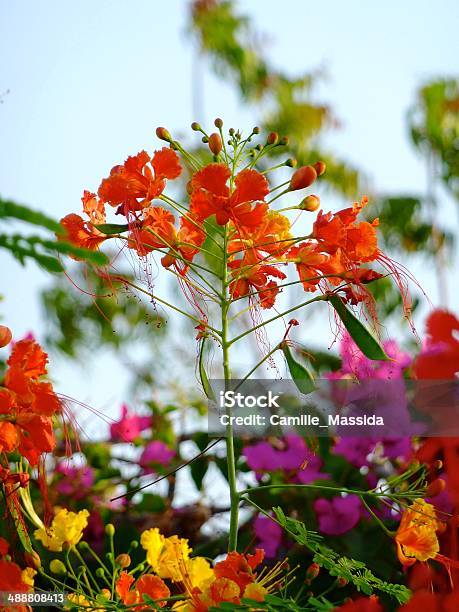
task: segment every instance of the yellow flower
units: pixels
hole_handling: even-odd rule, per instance
[[[22,582],[31,587],[35,586],[34,585],[34,577],[37,573],[36,570],[30,567],[26,567],[28,568],[23,569],[21,573],[21,578]]]
[[[82,595],[77,594],[75,593],[71,593],[73,594],[69,594],[67,598],[69,602],[76,605],[80,607],[90,607],[90,602]],[[71,606],[67,606],[63,609],[70,609]]]
[[[180,581],[182,576],[181,566],[184,562],[188,561],[191,550],[188,545],[188,540],[179,538],[175,535],[167,538],[162,535],[157,528],[152,528],[142,533],[141,538],[141,545],[146,551],[146,558],[156,574],[160,577],[170,579],[173,581]]]
[[[439,544],[436,532],[440,526],[437,520],[434,506],[421,499],[416,501],[408,508],[404,512],[398,529],[395,538],[399,560],[405,566],[411,566],[417,561],[424,561],[435,558],[439,552]]]
[[[195,557],[190,559],[186,563],[186,569],[191,586],[200,590],[203,591],[215,580],[215,576],[212,567],[206,559],[202,557]]]
[[[71,512],[66,509],[59,509],[54,517],[50,529],[40,528],[35,531],[35,536],[47,549],[55,552],[62,551],[64,545],[71,546],[76,545],[81,539],[83,530],[87,526],[89,513],[86,509],[77,513]]]
[[[260,602],[264,601],[265,598],[269,591],[264,587],[260,584],[255,582],[247,585],[244,591],[244,597],[253,600]]]

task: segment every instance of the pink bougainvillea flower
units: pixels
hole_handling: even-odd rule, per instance
[[[167,466],[174,457],[175,457],[176,453],[173,449],[169,448],[165,443],[159,440],[155,440],[147,444],[140,457],[139,464],[144,468],[145,472],[150,473],[154,471],[151,468],[157,465]]]
[[[76,499],[82,499],[89,494],[94,483],[94,470],[89,466],[79,466],[77,467],[66,465],[60,462],[55,471],[63,476],[56,486],[56,490],[61,494]]]
[[[279,547],[282,541],[283,531],[281,527],[273,520],[269,517],[262,515],[258,515],[254,521],[253,526],[254,532],[258,539],[258,543],[265,553],[265,558],[275,558]]]
[[[289,434],[280,440],[277,448],[264,440],[253,445],[247,446],[243,449],[243,453],[250,468],[256,472],[260,473],[268,471],[272,471],[281,470],[285,472],[291,472],[293,477],[303,484],[309,483],[319,479],[327,479],[330,475],[320,472],[322,462],[320,458],[310,450],[302,437],[295,434]]]
[[[330,500],[323,498],[317,499],[314,503],[314,509],[317,515],[320,531],[328,535],[341,535],[349,531],[355,527],[359,521],[362,515],[362,504],[358,496],[354,495],[349,495],[345,497],[335,497]]]
[[[134,413],[130,412],[127,405],[123,403],[121,410],[121,416],[119,421],[111,424],[110,427],[110,432],[111,440],[117,442],[131,442],[138,438],[142,432],[151,427],[152,419],[150,416],[140,416]]]

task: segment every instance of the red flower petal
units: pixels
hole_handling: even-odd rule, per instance
[[[196,189],[205,189],[214,195],[227,197],[229,194],[229,189],[226,184],[231,175],[231,171],[225,164],[217,163],[213,163],[208,165],[193,175],[191,182],[191,186],[193,191]]]
[[[257,171],[253,169],[245,169],[238,174],[235,179],[236,188],[231,199],[233,204],[263,200],[269,192],[269,184],[265,177]]]
[[[154,169],[156,177],[171,179],[177,178],[182,173],[182,168],[180,164],[178,155],[171,149],[165,147],[154,153],[151,163]]]

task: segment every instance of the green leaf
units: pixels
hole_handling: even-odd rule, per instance
[[[0,218],[8,218],[16,220],[26,221],[30,224],[43,227],[55,233],[63,233],[63,228],[58,222],[42,213],[31,209],[10,200],[4,200],[0,197]]]
[[[98,224],[93,226],[102,233],[108,235],[112,235],[122,233],[129,230],[129,224],[116,224],[111,223],[107,224]]]
[[[203,362],[204,350],[206,338],[203,338],[201,343],[199,355],[199,363],[198,365],[199,369],[199,373],[201,382],[204,392],[208,399],[215,400],[215,396],[212,388],[209,381]]]
[[[308,394],[315,390],[315,382],[314,377],[310,370],[304,366],[294,358],[291,350],[287,343],[283,342],[281,346],[284,355],[287,362],[288,368],[294,382],[300,392],[304,394]]]
[[[327,298],[331,303],[351,337],[365,356],[372,360],[378,360],[385,361],[389,359],[380,343],[372,333],[345,305],[342,299],[337,294],[333,294]]]
[[[203,480],[207,472],[209,464],[207,457],[201,457],[191,463],[190,467],[191,475],[195,484],[197,489],[201,491]]]

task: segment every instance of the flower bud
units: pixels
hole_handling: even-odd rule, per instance
[[[317,176],[317,172],[313,166],[308,165],[301,167],[293,173],[290,183],[289,191],[294,191],[308,187],[316,180]]]
[[[260,127],[256,126],[255,126],[252,131],[253,134],[259,134],[260,132]]]
[[[214,155],[218,155],[221,152],[222,148],[222,140],[219,134],[215,133],[213,133],[209,136],[208,145],[210,150]]]
[[[272,132],[268,135],[267,140],[267,144],[270,145],[275,145],[278,143],[279,139],[279,137],[277,132]]]
[[[193,122],[191,125],[191,129],[194,131],[201,131],[201,127],[199,123],[197,122]]]
[[[338,577],[336,581],[336,583],[339,588],[343,588],[344,587],[348,584],[348,580],[342,577]]]
[[[137,549],[139,545],[139,542],[137,540],[133,540],[130,544],[130,547],[133,549]]]
[[[446,482],[442,478],[438,478],[429,484],[426,490],[426,497],[431,498],[438,496],[444,490],[446,486]]]
[[[156,134],[158,138],[167,142],[170,142],[172,139],[171,135],[167,129],[163,127],[158,127],[156,130]]]
[[[49,564],[49,568],[52,574],[63,575],[67,574],[67,570],[63,562],[59,559],[53,559]]]
[[[0,325],[0,348],[2,348],[6,346],[11,342],[12,338],[12,334],[11,330],[7,327],[2,325]]]
[[[320,570],[320,566],[316,563],[312,563],[308,568],[306,571],[306,583],[309,584],[319,575]]]
[[[234,136],[235,132],[234,128],[229,128],[229,134],[232,136]]]
[[[296,167],[297,163],[297,160],[293,158],[290,158],[285,161],[285,166],[290,167]]]
[[[437,460],[432,463],[432,468],[436,470],[441,470],[443,466],[443,464],[442,460]]]
[[[115,562],[123,569],[124,569],[130,566],[131,562],[131,558],[128,554],[124,553],[121,553],[116,557]]]
[[[303,201],[299,204],[299,208],[306,211],[313,212],[317,211],[320,207],[320,198],[317,196],[312,194],[301,200]]]
[[[207,136],[203,136],[202,139],[201,139],[204,144],[205,144],[209,142],[209,138]]]
[[[223,120],[220,118],[216,118],[214,122],[215,127],[218,127],[216,128],[221,129],[223,126]]]
[[[111,598],[111,593],[109,589],[105,588],[103,588],[100,593],[104,598],[110,600]]]
[[[321,161],[317,161],[314,165],[314,169],[316,170],[317,176],[321,176],[325,172],[326,168],[326,164],[325,163]]]
[[[279,144],[283,146],[287,146],[289,143],[289,138],[286,136],[284,136],[279,142]]]
[[[115,528],[113,524],[112,523],[108,523],[105,528],[105,532],[109,537],[113,537],[115,533]]]
[[[24,555],[24,559],[27,565],[27,566],[31,567],[35,569],[39,569],[41,566],[41,561],[40,557],[37,552],[36,552],[32,550],[32,552],[25,552]]]
[[[105,574],[105,572],[103,568],[102,567],[98,567],[95,571],[96,576],[100,578],[103,578]]]

